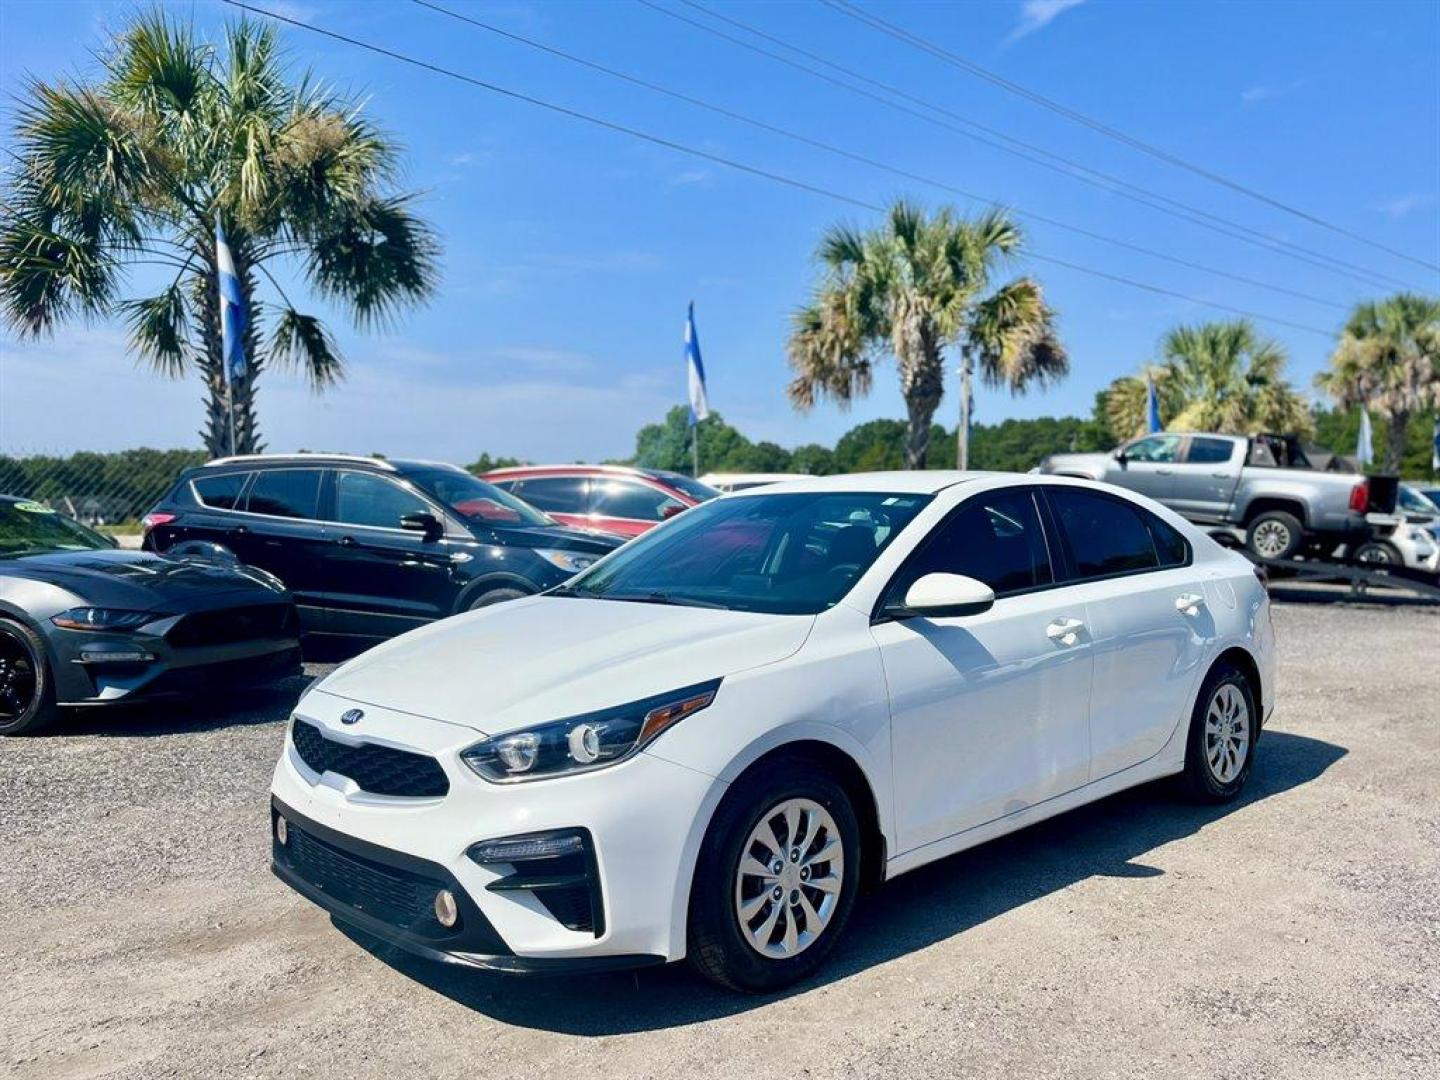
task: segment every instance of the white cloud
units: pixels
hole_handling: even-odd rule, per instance
[[[1412,192],[1372,204],[1371,209],[1396,219],[1404,218],[1415,211],[1428,207],[1435,202],[1435,195],[1426,193]]]
[[[1026,0],[1021,6],[1020,20],[1007,39],[1007,43],[1018,40],[1042,29],[1068,10],[1079,6],[1086,0]]]
[[[705,185],[711,181],[713,174],[708,169],[691,169],[679,173],[671,177],[668,182],[669,186]]]
[[[1305,85],[1305,80],[1298,78],[1282,84],[1260,84],[1244,89],[1240,95],[1242,102],[1247,105],[1256,104],[1260,102],[1288,95],[1295,92]]]

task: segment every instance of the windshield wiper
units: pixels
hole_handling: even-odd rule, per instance
[[[654,591],[644,594],[590,594],[600,598],[625,602],[646,603],[676,606],[689,606],[713,609],[728,610],[728,606],[721,603],[693,598],[678,598],[661,591]]]

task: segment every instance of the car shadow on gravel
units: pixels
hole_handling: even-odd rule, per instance
[[[1019,906],[1091,877],[1154,878],[1165,872],[1143,862],[1143,855],[1260,801],[1312,781],[1347,753],[1345,748],[1316,739],[1280,732],[1265,732],[1256,766],[1243,797],[1224,806],[1199,806],[1181,801],[1166,782],[1144,785],[913,871],[863,897],[843,939],[817,976],[778,995],[746,996],[720,990],[679,964],[630,972],[560,977],[499,975],[420,960],[336,923],[354,942],[408,977],[485,1016],[517,1026],[584,1036],[606,1036],[682,1026],[739,1013],[817,988],[955,936]]]

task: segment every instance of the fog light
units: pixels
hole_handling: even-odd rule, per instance
[[[91,664],[100,663],[113,663],[117,664],[136,663],[146,663],[156,660],[155,655],[147,651],[132,649],[82,649],[80,656],[82,662]]]
[[[443,927],[450,928],[454,927],[458,921],[458,909],[454,895],[448,889],[442,889],[435,895],[434,906],[434,911],[436,919]]]
[[[287,821],[283,816],[277,815],[275,826],[275,831],[276,837],[280,845],[284,846],[288,844],[288,825]]]
[[[582,836],[572,833],[542,833],[478,842],[471,846],[467,852],[470,858],[479,864],[512,863],[540,860],[579,854],[586,850]]]

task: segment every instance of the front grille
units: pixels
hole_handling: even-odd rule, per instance
[[[434,917],[434,899],[438,890],[449,887],[447,882],[374,862],[344,851],[314,836],[291,823],[283,853],[291,868],[307,881],[337,901],[399,928],[431,936],[439,936],[457,932],[443,928]]]
[[[319,774],[328,771],[353,780],[361,789],[372,794],[401,797],[438,797],[448,794],[449,782],[442,768],[433,757],[369,743],[350,745],[330,739],[316,726],[298,718],[293,723],[292,738],[298,754],[308,767]]]
[[[166,635],[168,642],[177,647],[213,646],[273,637],[297,637],[298,627],[294,607],[286,602],[198,612],[183,616]]]

